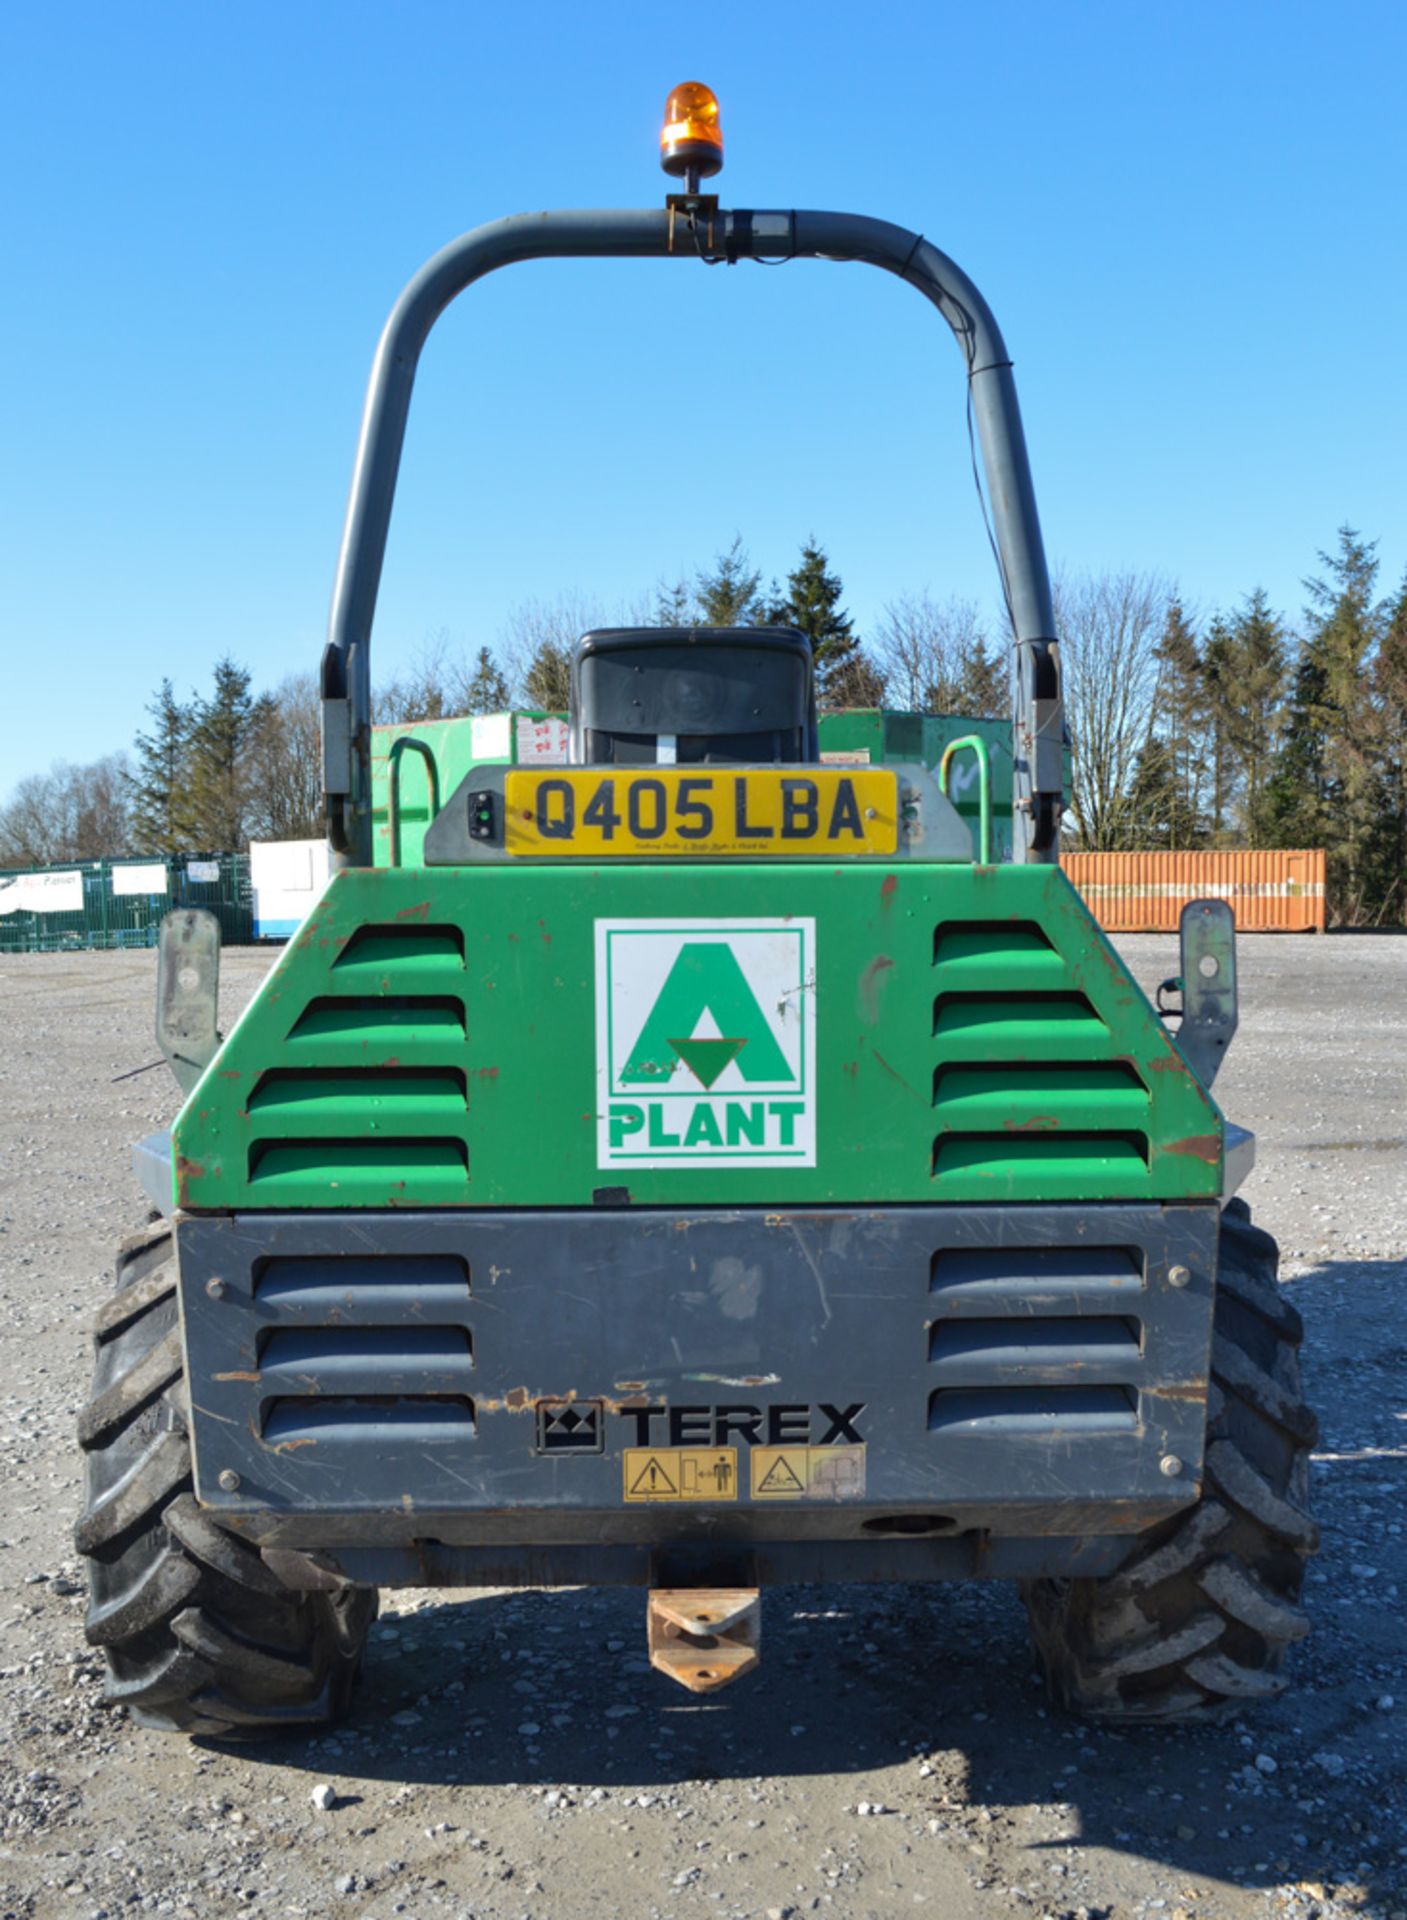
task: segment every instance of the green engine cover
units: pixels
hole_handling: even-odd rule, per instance
[[[819,863],[356,869],[338,872],[186,1103],[174,1127],[176,1202],[187,1209],[792,1205],[1205,1199],[1221,1191],[1222,1117],[1058,867]]]

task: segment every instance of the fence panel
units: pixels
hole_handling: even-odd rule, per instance
[[[78,861],[40,870],[0,869],[0,953],[154,947],[164,913],[179,907],[205,907],[217,915],[225,945],[248,944],[252,938],[252,900],[246,855],[183,855],[142,860]]]

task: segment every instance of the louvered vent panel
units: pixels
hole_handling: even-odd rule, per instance
[[[965,1198],[988,1193],[993,1200],[1029,1196],[1089,1201],[1149,1193],[1152,1101],[1143,1081],[1128,1059],[1116,1058],[1110,1029],[1038,923],[993,921],[941,923],[934,934],[934,1142],[931,1171],[937,1197]]]
[[[1145,1292],[1143,1256],[1137,1249],[1036,1246],[946,1249],[933,1256],[930,1296],[936,1313],[929,1326],[929,1430],[958,1438],[985,1434],[1042,1438],[1136,1429],[1138,1398],[1148,1367],[1140,1306]]]
[[[333,964],[333,975],[340,986],[363,985],[388,991],[409,985],[420,986],[423,982],[445,984],[465,971],[464,935],[457,925],[368,924],[357,928]]]
[[[286,1064],[262,1074],[248,1103],[247,1177],[253,1205],[306,1204],[310,1186],[331,1204],[383,1208],[400,1204],[411,1186],[420,1205],[463,1206],[470,1200],[464,934],[457,926],[409,922],[358,926],[331,967],[330,991],[291,1012]]]
[[[459,996],[398,994],[321,996],[311,1001],[295,1022],[289,1034],[290,1045],[310,1051],[316,1044],[325,1055],[336,1049],[351,1064],[382,1048],[414,1047],[419,1055],[426,1047],[464,1041],[466,1012]]]
[[[456,1257],[439,1255],[380,1258],[279,1258],[268,1261],[255,1277],[255,1300],[263,1322],[258,1344],[260,1429],[267,1442],[280,1447],[306,1443],[375,1446],[377,1439],[458,1441],[474,1435],[473,1338],[467,1320],[470,1296],[468,1266]]]
[[[1136,1401],[1128,1391],[1117,1387],[1074,1387],[1058,1389],[1016,1388],[963,1390],[935,1393],[930,1397],[929,1432],[961,1434],[967,1437],[1051,1439],[1076,1439],[1089,1435],[1137,1432],[1138,1424]]]

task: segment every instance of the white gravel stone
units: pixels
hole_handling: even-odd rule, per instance
[[[324,1782],[314,1786],[310,1793],[310,1801],[315,1808],[324,1812],[332,1810],[337,1805],[337,1794],[332,1785]]]

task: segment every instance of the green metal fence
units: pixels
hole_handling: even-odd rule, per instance
[[[41,870],[0,869],[0,953],[155,947],[161,918],[175,907],[203,907],[217,914],[224,945],[248,944],[252,939],[252,899],[247,855],[183,855],[145,860],[77,861]]]

